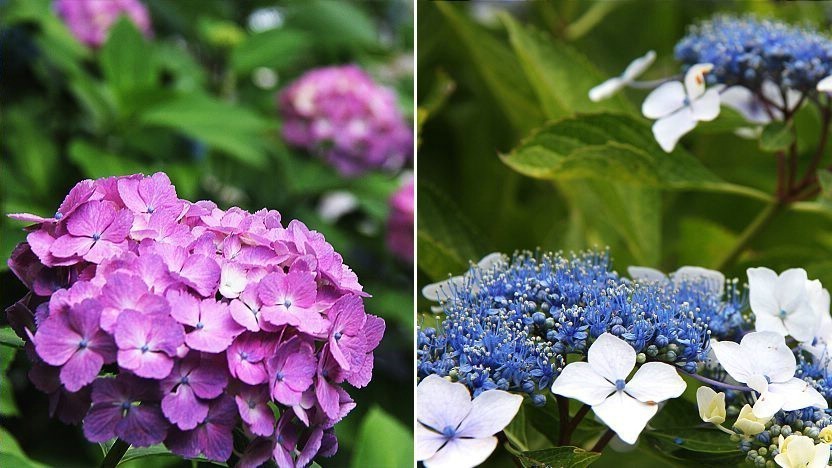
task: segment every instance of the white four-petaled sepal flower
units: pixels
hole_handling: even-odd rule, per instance
[[[671,152],[681,137],[695,128],[698,122],[714,120],[719,114],[720,108],[720,99],[719,92],[716,88],[706,89],[705,74],[714,68],[712,64],[697,64],[690,67],[685,76],[684,83],[677,81],[671,81],[661,85],[650,93],[642,104],[642,112],[645,117],[652,119],[657,119],[652,128],[654,136],[659,144],[665,152]]]
[[[625,87],[629,85],[648,68],[655,61],[656,55],[655,51],[651,50],[644,55],[632,61],[621,75],[616,77],[611,78],[592,88],[589,92],[589,97],[591,101],[596,102],[609,98]]]
[[[721,297],[724,291],[725,279],[724,274],[718,271],[696,266],[684,266],[669,275],[672,280],[674,286],[678,287],[687,282],[699,282],[706,283],[717,294]],[[670,280],[669,277],[659,270],[653,268],[640,266],[630,266],[627,270],[631,278],[635,280],[653,282],[664,282]]]
[[[784,336],[790,335],[800,342],[812,340],[820,324],[821,312],[822,291],[815,290],[821,285],[809,282],[805,270],[797,268],[785,270],[779,275],[765,267],[747,269],[750,307],[755,316],[755,331],[772,331]]]
[[[438,302],[452,297],[454,290],[465,286],[470,273],[470,271],[462,275],[452,277],[446,280],[424,286],[422,290],[422,295],[431,301]],[[480,270],[487,270],[499,263],[507,261],[507,255],[496,252],[485,256],[476,264],[476,268]],[[441,312],[442,308],[438,306],[433,306],[432,311],[437,312]],[[472,292],[476,292],[478,287],[474,284],[471,288]]]
[[[460,383],[453,383],[436,375],[430,375],[421,381],[417,387],[416,457],[418,461],[423,461],[426,467],[472,467],[483,463],[497,446],[497,438],[493,436],[504,429],[516,415],[523,400],[522,396],[499,390],[488,390],[483,392],[472,401],[468,388]]]
[[[778,455],[775,456],[775,462],[780,466],[786,468],[822,468],[828,465],[830,454],[830,445],[826,443],[815,444],[811,437],[800,435],[791,435],[785,439],[781,434],[778,439]]]
[[[709,422],[718,425],[722,424],[725,420],[726,415],[725,394],[723,391],[718,393],[709,387],[705,386],[701,386],[697,390],[696,394],[699,414],[701,419],[705,422]]]
[[[745,335],[739,343],[728,341],[711,340],[711,347],[718,361],[728,374],[737,381],[745,384],[760,394],[753,407],[753,414],[758,418],[769,418],[781,409],[788,411],[802,409],[807,407],[828,408],[827,403],[823,396],[807,382],[795,377],[796,367],[795,356],[785,343],[785,338],[776,332],[753,332]]]
[[[682,395],[687,385],[671,365],[657,362],[644,363],[627,383],[626,379],[636,364],[636,354],[633,348],[623,340],[609,333],[604,333],[595,340],[588,350],[587,362],[574,362],[567,365],[552,385],[552,393],[579,400],[591,406],[596,415],[626,443],[634,444],[648,422],[658,411],[658,403]]]

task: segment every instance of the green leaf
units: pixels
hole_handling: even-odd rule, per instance
[[[4,428],[0,426],[0,466],[6,467],[23,468],[46,468],[46,465],[30,459],[23,451],[18,443],[12,435]]]
[[[500,17],[508,32],[510,42],[547,118],[553,119],[568,116],[576,112],[595,111],[626,111],[632,108],[621,95],[596,103],[591,102],[588,97],[588,91],[606,78],[579,52],[566,44],[555,40],[530,27],[524,27],[508,14],[502,14]]]
[[[235,157],[241,162],[256,166],[262,166],[266,161],[264,134],[269,127],[268,122],[248,109],[230,104],[199,94],[190,94],[177,97],[149,108],[138,119],[146,125],[163,127],[178,131],[200,140]]]
[[[308,0],[304,2],[291,2],[287,14],[287,23],[291,24],[299,29],[308,33],[314,39],[314,43],[328,48],[346,48],[351,49],[376,47],[377,42],[376,29],[371,19],[360,6],[346,2],[339,2],[328,0]]]
[[[100,54],[100,63],[104,77],[117,96],[124,99],[129,92],[150,87],[154,84],[156,76],[156,66],[151,47],[145,40],[142,34],[130,20],[125,17],[121,17],[110,31],[107,41],[102,47]]]
[[[163,445],[159,444],[148,447],[130,447],[120,461],[119,465],[130,461],[149,457],[164,456],[175,456]]]
[[[688,427],[678,427],[676,428],[645,432],[645,436],[662,441],[675,447],[691,451],[718,454],[724,454],[737,455],[741,453],[736,442],[732,442],[727,434],[710,427],[706,428]]]
[[[583,468],[588,466],[600,456],[600,453],[587,451],[577,447],[562,446],[548,449],[523,452],[518,458],[524,467],[534,467],[547,466],[567,468]]]
[[[133,160],[126,157],[114,155],[95,146],[83,140],[77,139],[70,143],[68,153],[70,160],[80,167],[85,176],[93,179],[117,175],[127,175],[146,171],[144,167]]]
[[[752,197],[767,200],[768,196],[754,189],[725,182],[705,167],[694,157],[680,148],[669,154],[664,153],[658,146],[645,122],[622,114],[591,114],[567,118],[544,125],[508,154],[501,155],[502,160],[510,167],[525,175],[537,178],[555,180],[590,179],[611,180],[666,189],[716,191],[741,194]]]
[[[231,56],[231,66],[234,71],[241,74],[248,73],[258,67],[265,67],[280,70],[291,65],[306,55],[311,40],[306,33],[292,29],[277,28],[250,36],[233,50]]]
[[[441,70],[436,73],[433,85],[431,89],[423,99],[417,110],[417,132],[420,133],[423,125],[432,115],[442,108],[448,98],[456,88],[456,83],[443,71]]]
[[[767,152],[775,152],[786,148],[794,142],[794,134],[790,126],[786,123],[777,121],[766,125],[760,138],[760,149]]]
[[[380,408],[376,406],[369,410],[360,427],[351,466],[364,467],[383,467],[408,466],[413,463],[413,434],[407,427]]]
[[[434,186],[420,183],[418,189],[417,220],[418,218],[417,240],[419,255],[418,267],[434,281],[446,279],[449,274],[457,274],[467,270],[470,262],[479,260],[482,251],[476,247],[477,239],[481,238],[476,232],[474,227],[452,200],[437,190]]]
[[[543,120],[543,114],[523,73],[519,62],[510,49],[481,27],[472,22],[467,15],[461,13],[458,6],[444,2],[434,2],[433,5],[442,13],[453,30],[458,35],[468,54],[468,58],[477,71],[479,76],[490,90],[516,129],[522,132],[527,131]]]
[[[14,348],[22,348],[25,343],[21,338],[17,336],[10,326],[0,328],[0,344],[8,346]],[[5,370],[4,363],[0,363],[0,370]]]

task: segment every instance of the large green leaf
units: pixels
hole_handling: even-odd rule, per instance
[[[169,101],[160,103],[146,110],[140,117],[140,121],[147,125],[164,127],[181,132],[226,152],[245,163],[258,166],[262,165],[266,160],[264,135],[269,126],[268,122],[248,109],[230,104],[199,94],[190,94],[177,97]]]
[[[118,96],[124,99],[130,92],[151,87],[154,83],[157,68],[152,53],[152,46],[146,42],[141,33],[129,19],[121,17],[110,31],[108,39],[101,49],[100,56],[101,69],[107,82]]]
[[[620,114],[588,114],[563,119],[544,125],[508,154],[501,155],[502,160],[510,167],[525,175],[537,178],[556,180],[587,179],[613,180],[633,184],[668,189],[714,191],[740,194],[765,200],[769,197],[758,190],[725,182],[705,167],[693,156],[678,147],[672,154],[666,154],[658,147],[646,123],[632,117]]]
[[[581,53],[564,43],[556,41],[549,37],[530,27],[524,27],[508,14],[502,14],[501,18],[508,32],[510,42],[546,116],[551,119],[562,117],[585,111],[625,111],[632,108],[621,95],[596,103],[591,102],[588,97],[588,91],[606,78]]]
[[[129,175],[134,173],[145,172],[145,167],[135,161],[128,158],[110,153],[84,140],[78,139],[70,143],[68,152],[70,160],[79,166],[86,177],[91,178],[96,178],[107,177],[117,175]]]
[[[352,461],[352,466],[361,467],[396,467],[410,466],[413,462],[413,434],[407,427],[380,408],[374,406],[366,415],[361,425]]]
[[[563,446],[547,449],[523,452],[518,458],[522,465],[527,468],[534,467],[547,466],[567,468],[584,468],[592,464],[593,461],[601,455],[600,453],[587,451],[577,447]]]
[[[265,67],[280,70],[303,57],[309,48],[310,40],[307,34],[296,30],[277,28],[250,36],[233,50],[231,57],[231,65],[236,73],[247,73],[258,67]]]
[[[479,237],[474,227],[451,199],[440,192],[433,185],[419,184],[418,192],[417,217],[418,221],[417,240],[419,255],[418,267],[434,281],[444,279],[450,274],[457,274],[467,270],[469,262],[478,260],[482,252],[477,246]]]
[[[458,35],[479,75],[516,128],[521,131],[527,131],[543,120],[543,116],[528,83],[521,70],[520,63],[511,50],[481,27],[473,23],[467,16],[460,13],[457,6],[443,2],[437,2],[433,4],[442,13],[453,30]]]

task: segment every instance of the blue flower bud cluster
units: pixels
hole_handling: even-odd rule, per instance
[[[804,92],[813,92],[821,79],[832,74],[832,41],[827,37],[808,27],[799,27],[772,20],[759,19],[753,16],[741,16],[719,15],[691,27],[688,33],[675,47],[675,56],[686,68],[698,63],[712,63],[714,68],[707,78],[711,84],[741,85],[753,90],[758,90],[764,81],[769,80],[782,89],[789,88]]]
[[[724,296],[706,281],[689,281],[676,285],[671,282],[634,282],[613,271],[608,251],[590,251],[568,256],[558,253],[517,252],[510,261],[499,263],[486,271],[473,266],[462,285],[452,286],[445,292],[449,297],[442,305],[445,316],[435,324],[421,324],[418,333],[418,373],[420,378],[432,374],[448,376],[467,385],[475,395],[485,390],[496,388],[530,394],[535,404],[545,404],[545,396],[537,392],[548,388],[565,363],[567,354],[584,355],[592,341],[602,333],[609,332],[628,342],[638,354],[639,362],[647,360],[669,362],[691,372],[707,357],[710,337],[724,339],[741,334],[743,300],[734,283],[729,283]]]

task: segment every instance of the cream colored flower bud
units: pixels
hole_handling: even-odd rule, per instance
[[[741,410],[737,420],[734,426],[746,435],[755,435],[765,431],[765,424],[770,418],[758,418],[753,414],[751,405],[746,404]]]
[[[830,453],[830,448],[829,444],[823,443],[815,445],[813,440],[809,437],[800,435],[791,435],[784,439],[782,435],[778,437],[779,447],[779,453],[775,458],[775,462],[780,466],[786,468],[803,468],[807,467],[812,468],[819,468],[827,466]]]
[[[819,439],[826,443],[832,443],[832,426],[827,426],[822,429],[821,430],[819,434]]]
[[[704,421],[718,425],[724,423],[726,416],[725,393],[721,392],[717,393],[712,389],[706,386],[700,386],[696,394],[700,418]]]

